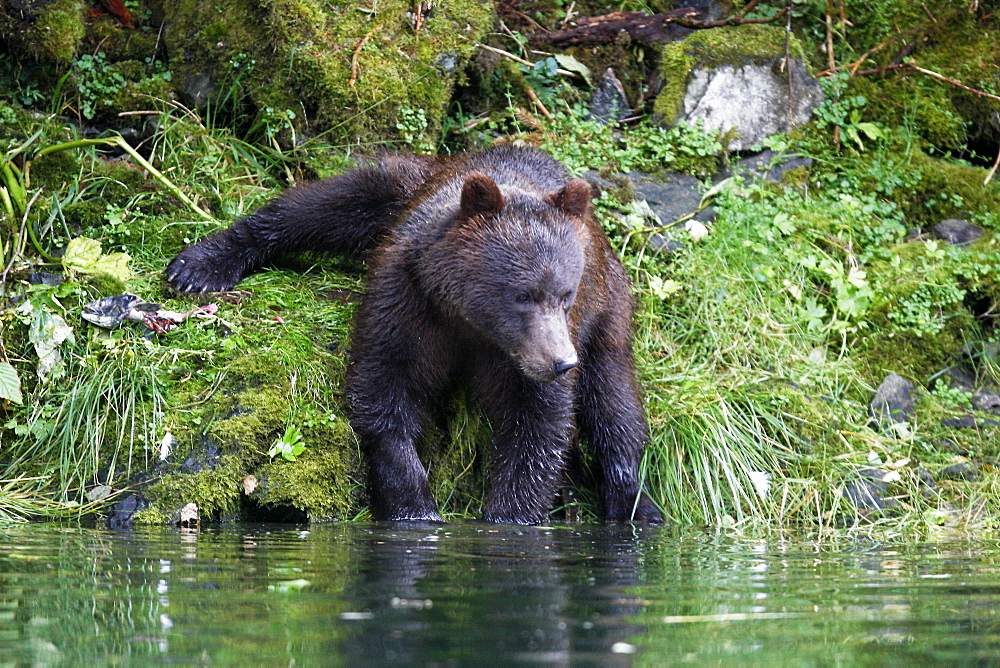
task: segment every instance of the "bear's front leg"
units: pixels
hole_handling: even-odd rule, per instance
[[[526,524],[538,524],[546,521],[565,467],[566,456],[571,443],[572,405],[572,380],[568,376],[547,384],[529,380],[510,369],[507,381],[480,389],[481,403],[493,426],[491,469],[491,485],[484,508],[483,519],[490,522]]]
[[[654,523],[663,522],[662,514],[642,488],[639,467],[648,438],[648,428],[636,379],[633,359],[627,334],[627,323],[621,323],[622,331],[599,331],[581,356],[579,381],[576,389],[577,423],[584,438],[593,450],[600,465],[603,480],[601,489],[606,519],[610,521],[634,521]]]
[[[449,367],[448,336],[434,325],[400,261],[374,267],[366,296],[357,315],[347,380],[347,393],[350,406],[350,424],[359,438],[369,469],[368,487],[373,517],[379,520],[413,520],[442,521],[431,494],[426,471],[418,458],[416,444],[427,418],[428,400],[446,380]]]
[[[413,392],[407,380],[406,366],[391,368],[374,359],[363,356],[351,365],[348,381],[348,391],[351,407],[350,422],[360,441],[369,470],[368,485],[372,516],[377,520],[411,520],[442,521],[430,491],[427,473],[418,458],[416,443],[426,416],[426,395],[422,392]]]

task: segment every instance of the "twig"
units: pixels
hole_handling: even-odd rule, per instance
[[[830,70],[836,69],[836,64],[833,52],[833,37],[832,20],[830,14],[825,14],[826,34],[826,45],[828,65]]]
[[[921,3],[921,6],[926,15],[928,16],[933,23],[937,23],[937,20],[930,11],[924,3]]]
[[[534,67],[535,63],[498,48],[476,42],[475,46],[507,58],[530,68]],[[573,72],[561,68],[557,68],[555,73],[566,76],[576,76]]]
[[[901,66],[910,68],[927,75],[945,82],[976,95],[1000,101],[1000,96],[990,94],[980,90],[974,89],[964,85],[957,81],[944,76],[938,73],[920,67],[910,62],[901,64]]]
[[[536,107],[541,114],[546,118],[552,118],[551,114],[544,105],[532,88],[530,85],[525,87],[525,92],[528,97]]]
[[[998,150],[997,157],[987,175],[984,181],[984,185],[988,184],[1000,166],[1000,150]]]
[[[358,43],[353,52],[351,60],[351,74],[348,83],[349,87],[354,87],[358,78],[359,68],[359,61],[360,53],[371,37],[377,28],[373,28]]]
[[[976,89],[967,86],[956,80],[952,79],[933,71],[918,66],[911,62],[896,62],[887,66],[854,72],[853,75],[860,75],[883,74],[890,71],[905,69],[911,69],[950,84],[975,95],[995,100],[1000,101],[1000,96],[995,95]],[[820,74],[833,74],[831,72]]]

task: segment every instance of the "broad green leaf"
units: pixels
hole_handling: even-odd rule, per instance
[[[68,243],[62,258],[62,265],[68,270],[73,270],[88,273],[84,270],[97,262],[101,255],[101,245],[99,241],[83,237],[73,239]]]
[[[62,259],[63,266],[68,270],[84,274],[92,274],[101,273],[110,275],[123,281],[127,280],[132,277],[128,265],[131,258],[125,253],[102,254],[100,242],[91,239],[82,237],[71,240],[68,245]]]
[[[5,399],[17,404],[22,403],[22,396],[19,376],[16,371],[8,362],[0,362],[0,399]]]
[[[591,85],[591,72],[589,68],[573,56],[562,54],[553,56],[561,68],[578,74],[586,81],[588,85]]]
[[[871,139],[880,139],[884,137],[884,134],[878,126],[873,123],[867,122],[857,123],[856,127],[869,137]]]
[[[784,235],[789,235],[795,232],[796,227],[790,216],[786,213],[780,213],[774,216],[773,224],[776,229]]]
[[[59,375],[62,371],[63,364],[59,346],[65,341],[73,341],[73,330],[61,316],[37,308],[33,313],[33,318],[29,331],[29,340],[33,345],[39,358],[37,372],[40,379],[45,381],[50,374]]]

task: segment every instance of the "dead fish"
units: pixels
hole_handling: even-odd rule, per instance
[[[211,304],[195,308],[186,313],[175,312],[163,309],[159,303],[143,302],[138,296],[127,293],[120,295],[97,299],[83,307],[82,318],[86,321],[106,329],[113,329],[126,320],[144,322],[154,333],[163,333],[171,330],[190,315],[211,316],[218,310],[217,305]]]
[[[160,304],[143,302],[138,296],[126,293],[121,295],[100,298],[84,306],[82,314],[83,319],[102,328],[111,329],[118,326],[125,320],[143,320],[146,313],[154,313],[160,309]]]

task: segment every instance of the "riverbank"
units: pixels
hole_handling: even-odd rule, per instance
[[[613,124],[592,118],[587,85],[569,61],[533,55],[528,67],[497,66],[508,92],[473,117],[460,105],[472,92],[459,84],[440,123],[408,106],[380,128],[395,137],[360,136],[350,147],[319,131],[305,134],[293,110],[262,107],[248,96],[201,108],[184,104],[169,60],[157,60],[155,47],[147,68],[126,78],[114,55],[72,55],[64,66],[37,60],[4,60],[12,85],[0,104],[0,136],[5,137],[0,372],[3,479],[0,507],[12,517],[100,512],[115,522],[177,523],[191,503],[201,520],[365,518],[366,507],[357,447],[344,413],[343,374],[352,316],[363,285],[363,268],[332,257],[299,256],[252,276],[230,293],[194,298],[167,291],[160,272],[181,247],[254,210],[291,184],[342,171],[354,160],[385,147],[416,152],[448,152],[510,141],[540,146],[603,187],[596,211],[630,273],[637,302],[635,345],[653,435],[644,466],[653,498],[672,522],[721,526],[877,523],[889,532],[990,531],[998,515],[997,474],[1000,367],[995,321],[1000,273],[994,232],[1000,227],[1000,192],[984,158],[943,125],[945,118],[972,138],[971,122],[952,119],[955,86],[928,77],[907,79],[923,97],[908,99],[898,78],[818,77],[825,96],[810,122],[739,151],[727,150],[731,137],[686,123],[663,124],[653,114]],[[432,487],[446,519],[475,517],[484,494],[485,421],[458,395],[442,402],[424,440]],[[188,317],[165,333],[146,321],[104,330],[81,319],[85,306],[97,299],[127,293]],[[600,516],[586,454],[577,481],[561,499],[557,515],[588,520]],[[815,16],[796,17],[806,54],[817,72],[823,40],[808,39]],[[955,25],[994,31],[995,19],[955,7]],[[841,62],[877,36],[860,30],[839,46]],[[133,105],[85,108],[116,87]],[[646,65],[619,74],[630,90]],[[877,392],[893,376],[904,380],[892,395]],[[47,81],[50,103],[31,92]],[[126,142],[99,140],[112,127]]]

